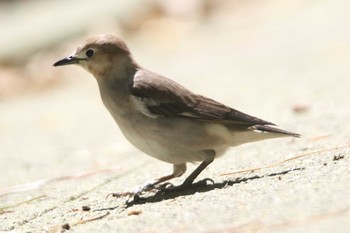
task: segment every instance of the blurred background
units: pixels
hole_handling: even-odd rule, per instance
[[[165,0],[116,0],[94,1],[72,0],[68,1],[40,0],[1,0],[0,5],[0,175],[0,187],[89,170],[106,168],[113,164],[127,167],[128,155],[135,150],[123,138],[109,114],[103,107],[94,78],[79,67],[70,66],[54,68],[52,64],[72,52],[85,39],[96,34],[105,33],[117,35],[126,41],[139,64],[175,80],[194,91],[205,95],[241,110],[279,124],[284,128],[304,134],[308,138],[323,135],[338,135],[349,116],[349,94],[350,10],[347,0],[328,0],[292,1],[264,0],[260,1],[186,0],[169,1]],[[148,162],[146,157],[135,152],[135,157]],[[341,140],[350,141],[342,136]]]

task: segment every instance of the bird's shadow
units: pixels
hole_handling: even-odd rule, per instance
[[[216,189],[221,189],[228,186],[232,186],[240,183],[258,179],[261,179],[265,177],[271,177],[284,175],[294,171],[304,170],[306,168],[295,168],[279,172],[262,175],[254,175],[247,177],[241,178],[237,178],[233,180],[227,180],[217,183],[207,184],[206,180],[208,179],[194,183],[188,188],[181,190],[169,190],[165,192],[158,192],[152,195],[145,197],[136,196],[131,200],[126,201],[126,208],[133,207],[131,206],[138,205],[148,203],[154,203],[159,202],[170,199],[173,199],[180,196],[185,196],[192,195],[196,193],[201,193],[210,191]]]

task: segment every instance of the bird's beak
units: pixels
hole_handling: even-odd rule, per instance
[[[78,64],[81,60],[85,60],[85,59],[72,56],[71,56],[64,58],[60,60],[53,64],[53,66],[60,66],[72,64]]]

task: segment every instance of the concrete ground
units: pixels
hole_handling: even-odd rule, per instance
[[[149,157],[136,150],[125,140],[100,100],[97,86],[93,77],[78,67],[43,68],[68,81],[59,87],[51,90],[0,101],[0,232],[60,232],[69,229],[73,232],[350,232],[350,124],[350,100],[349,96],[350,78],[350,30],[348,24],[350,17],[347,1],[319,1],[295,1],[291,2],[269,1],[254,3],[225,5],[203,23],[173,29],[166,33],[158,33],[154,28],[142,31],[138,36],[125,36],[137,61],[143,66],[173,79],[197,93],[205,95],[245,112],[276,123],[282,128],[303,134],[301,139],[286,138],[253,143],[234,148],[207,168],[197,180],[211,177],[216,183],[164,195],[147,194],[140,200],[106,197],[108,193],[131,190],[151,179],[171,171],[172,166]],[[75,48],[76,44],[70,44],[55,57],[44,63],[48,67]],[[174,180],[174,185],[182,182],[188,172],[184,177]],[[169,21],[158,23],[159,29]],[[189,171],[196,167],[190,164]]]

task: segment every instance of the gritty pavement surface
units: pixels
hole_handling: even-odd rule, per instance
[[[132,190],[151,179],[170,172],[173,166],[153,159],[136,150],[126,141],[102,104],[95,81],[89,74],[77,67],[52,68],[52,71],[73,80],[66,85],[57,89],[1,102],[0,115],[0,232],[63,232],[69,229],[73,232],[350,232],[350,124],[350,100],[349,96],[350,78],[350,48],[349,9],[345,8],[347,1],[320,1],[285,3],[269,2],[275,3],[241,7],[236,15],[222,14],[202,25],[164,45],[149,41],[147,36],[130,39],[129,45],[137,61],[143,66],[173,79],[197,93],[203,94],[245,112],[276,123],[283,128],[302,134],[301,139],[287,138],[270,140],[240,146],[231,150],[208,167],[197,179],[212,178],[216,183],[203,186],[199,185],[187,190],[165,194],[147,193],[139,199],[106,197],[108,193]],[[178,185],[195,166],[190,164],[186,175],[173,181]],[[63,56],[72,51],[62,51]],[[48,61],[48,66],[52,65],[54,61]]]

